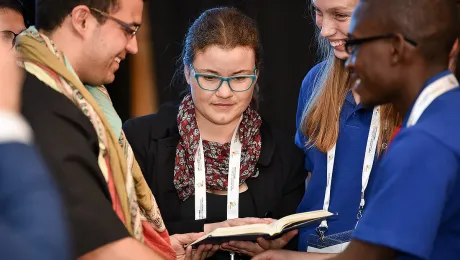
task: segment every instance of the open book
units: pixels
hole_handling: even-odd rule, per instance
[[[268,240],[275,239],[292,230],[302,228],[312,224],[317,223],[335,214],[322,210],[317,211],[305,212],[286,216],[270,224],[254,224],[239,226],[220,228],[218,228],[197,240],[189,245],[196,246],[203,244],[221,244],[230,241],[254,241],[259,237],[263,237]]]

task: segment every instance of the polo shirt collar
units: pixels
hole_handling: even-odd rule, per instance
[[[407,122],[411,113],[416,100],[417,100],[418,97],[425,88],[433,83],[439,79],[453,73],[449,70],[446,70],[442,72],[435,75],[426,81],[426,82],[414,102],[411,106],[407,113],[405,114],[404,119],[402,125],[403,128],[405,128],[407,124]]]
[[[353,107],[355,111],[362,109],[372,110],[373,108],[370,109],[362,106],[362,103],[358,104],[356,104],[356,102],[354,98],[353,94],[351,90],[350,89],[347,93],[345,98],[345,102],[347,102]]]
[[[351,90],[349,90],[346,95],[345,100],[351,104],[351,105],[356,106],[356,103],[353,95]]]

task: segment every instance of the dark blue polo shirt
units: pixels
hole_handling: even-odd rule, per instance
[[[400,132],[393,141],[385,155],[375,169],[374,177],[369,184],[369,192],[368,207],[364,210],[364,214],[353,235],[355,239],[392,248],[399,252],[398,259],[428,259],[437,260],[460,259],[460,89],[456,88],[440,96],[429,105],[414,126],[407,128],[406,124],[409,113],[407,114]],[[427,84],[449,73],[447,71],[432,78]]]
[[[340,123],[339,134],[336,147],[336,155],[333,174],[331,192],[331,200],[329,208],[330,212],[338,213],[338,216],[328,221],[329,228],[326,235],[336,234],[354,229],[357,221],[357,216],[360,200],[362,177],[362,169],[364,161],[365,150],[373,111],[372,109],[366,109],[361,106],[356,104],[351,91],[347,95],[340,116]],[[322,209],[324,200],[327,176],[326,171],[327,167],[326,158],[326,153],[322,153],[313,147],[308,149],[304,146],[308,139],[301,133],[300,124],[302,118],[302,114],[307,102],[311,98],[315,80],[318,80],[318,74],[323,67],[325,63],[320,63],[310,70],[303,82],[300,93],[297,114],[297,131],[295,143],[305,151],[306,161],[305,165],[306,169],[312,173],[312,176],[303,199],[297,210],[299,212],[303,212]],[[309,234],[314,234],[317,226],[301,229],[299,235],[299,250],[306,251]]]

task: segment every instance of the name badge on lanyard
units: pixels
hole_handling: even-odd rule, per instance
[[[238,135],[239,123],[234,132],[231,140],[228,176],[227,199],[227,219],[231,219],[238,218],[239,212],[238,213],[239,205],[239,183],[242,145]],[[195,156],[194,167],[195,189],[195,220],[206,219],[206,213],[207,209],[206,204],[206,170],[202,140],[200,137],[198,148]]]
[[[369,133],[368,135],[362,172],[362,179],[361,198],[357,216],[357,222],[361,218],[365,203],[365,194],[373,164],[378,141],[380,130],[380,106],[376,106],[373,111]],[[308,244],[307,252],[326,253],[340,253],[346,248],[351,238],[352,230],[328,236],[325,235],[328,229],[327,220],[323,220],[316,230],[318,235],[310,235],[307,242]],[[329,210],[331,189],[335,158],[336,146],[335,144],[327,153],[327,180],[324,200],[323,209],[327,211]]]
[[[437,98],[443,94],[459,86],[459,82],[454,75],[451,73],[437,80],[425,88],[421,93],[414,104],[406,126],[409,127],[415,125],[420,117],[429,105]]]

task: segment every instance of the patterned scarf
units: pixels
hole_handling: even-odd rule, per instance
[[[197,124],[195,114],[195,107],[191,95],[187,95],[183,100],[179,108],[179,112],[177,118],[177,124],[181,138],[177,147],[174,174],[174,183],[180,199],[185,200],[194,194],[194,165],[195,155],[199,144],[200,134]],[[260,115],[249,106],[244,113],[238,131],[242,147],[240,178],[240,185],[244,183],[249,177],[257,177],[255,173],[255,167],[260,155],[261,149],[261,142],[260,127],[262,123]],[[226,191],[228,183],[228,173],[229,161],[230,143],[222,144],[203,140],[203,149],[205,158],[206,172],[206,186],[207,190],[215,190]]]
[[[148,186],[134,157],[133,152],[122,131],[117,137],[102,109],[88,90],[82,83],[62,52],[57,49],[49,38],[39,32],[32,26],[18,37],[16,47],[24,62],[24,68],[54,90],[64,95],[76,105],[88,118],[93,125],[97,134],[100,148],[98,162],[100,168],[106,181],[111,196],[113,208],[117,215],[124,224],[129,233],[140,242],[144,243],[166,259],[175,259],[175,253],[171,247],[169,237],[156,202]],[[97,86],[99,90],[106,93],[104,86]]]

